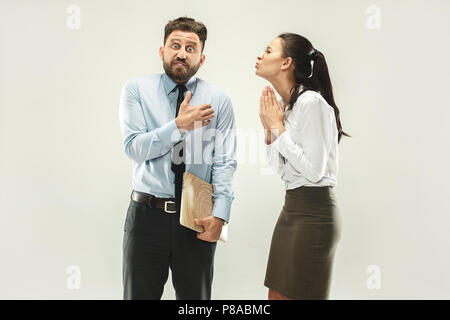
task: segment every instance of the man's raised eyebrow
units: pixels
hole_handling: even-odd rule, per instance
[[[182,41],[178,38],[173,38],[169,41],[172,42],[176,41],[180,42]],[[194,44],[192,45],[197,46],[197,43],[193,41],[187,41],[188,44]]]

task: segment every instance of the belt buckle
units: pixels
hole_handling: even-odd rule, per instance
[[[175,202],[173,201],[165,201],[164,206],[164,211],[167,213],[176,213],[176,209],[175,211],[171,211],[167,209],[167,207],[168,203],[172,203],[175,204]]]

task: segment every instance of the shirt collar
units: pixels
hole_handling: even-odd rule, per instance
[[[168,95],[174,90],[177,85],[178,84],[174,81],[164,72],[161,77],[166,94],[167,95]],[[192,96],[193,95],[195,91],[197,82],[197,78],[193,75],[185,84],[187,91],[191,91]]]

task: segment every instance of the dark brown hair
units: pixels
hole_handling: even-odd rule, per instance
[[[295,86],[291,90],[291,97],[287,108],[291,110],[300,95],[309,90],[315,91],[321,94],[328,103],[334,110],[338,132],[338,143],[343,135],[348,137],[352,137],[343,131],[340,119],[339,110],[334,100],[333,91],[326,61],[324,56],[320,51],[316,51],[308,39],[297,34],[289,33],[284,33],[277,36],[282,40],[283,48],[283,58],[291,57],[293,61],[294,69]],[[303,90],[300,92],[299,87],[302,86]]]
[[[169,21],[165,27],[164,32],[164,45],[166,42],[167,38],[173,31],[177,30],[196,33],[198,36],[202,45],[201,52],[203,52],[204,47],[207,36],[207,29],[203,23],[195,21],[194,19],[187,17],[179,17],[179,18]]]

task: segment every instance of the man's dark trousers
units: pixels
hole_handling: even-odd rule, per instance
[[[168,278],[169,267],[172,272],[171,276],[177,299],[206,300],[211,299],[211,291],[213,276],[213,267],[216,242],[208,242],[198,239],[195,231],[180,225],[179,221],[180,217],[179,213],[167,213],[162,209],[150,207],[149,205],[130,199],[124,228],[123,249],[123,273],[124,299],[160,299],[163,293],[164,285]]]

